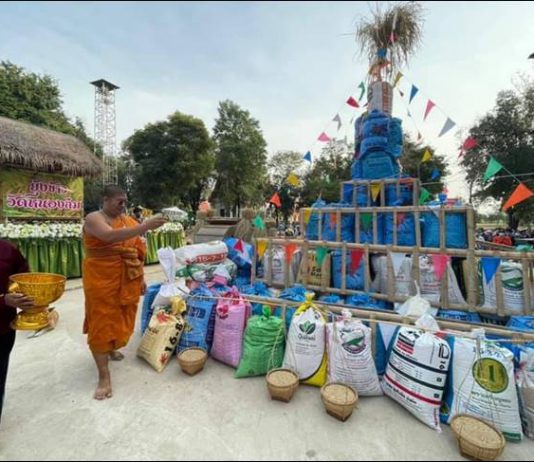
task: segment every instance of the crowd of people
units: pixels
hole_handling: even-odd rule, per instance
[[[477,232],[476,238],[480,241],[490,242],[496,244],[504,245],[513,247],[521,243],[522,240],[529,239],[534,239],[534,232],[526,229],[522,230],[517,230],[498,228],[493,230],[480,228]]]

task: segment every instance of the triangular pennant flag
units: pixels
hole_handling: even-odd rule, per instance
[[[235,250],[239,252],[244,253],[244,249],[243,242],[241,239],[238,239],[234,246],[234,250]]]
[[[482,257],[481,262],[483,269],[485,277],[486,284],[490,283],[498,269],[501,262],[501,259],[497,257]]]
[[[387,54],[387,48],[381,48],[380,50],[379,48],[376,54],[378,58],[385,58]]]
[[[410,111],[408,110],[410,109],[407,109],[407,113],[408,117],[410,117],[411,119],[412,116]]]
[[[500,171],[503,167],[494,157],[490,157],[490,161],[484,174],[484,176],[483,181],[486,182]]]
[[[395,41],[395,35],[393,31],[390,34],[389,38],[389,42],[393,44]]]
[[[359,84],[358,88],[362,89],[361,90],[360,96],[359,96],[358,100],[362,101],[361,100],[365,92],[365,85],[363,81]]]
[[[373,217],[372,213],[362,213],[360,216],[360,220],[364,230],[368,230],[370,227],[372,223]]]
[[[335,228],[337,223],[337,214],[335,213],[331,213],[329,219],[329,225],[331,229]]]
[[[260,259],[262,258],[266,250],[267,246],[267,241],[263,240],[259,240],[257,243],[257,249],[258,255]]]
[[[400,97],[404,97],[404,92],[402,92],[399,88],[399,94],[402,96]]]
[[[278,192],[275,192],[269,201],[269,203],[270,203],[274,204],[277,208],[281,208],[281,201]]]
[[[409,102],[409,105],[413,99],[416,95],[419,89],[414,85],[412,84],[410,95]]]
[[[371,186],[371,190],[372,200],[375,201],[376,201],[380,192],[380,184],[378,183],[373,184],[372,182]]]
[[[417,140],[418,142],[422,140],[422,136],[420,132],[418,132]]]
[[[503,207],[503,211],[506,212],[510,208],[527,199],[534,195],[534,193],[529,189],[522,183],[515,189],[515,190],[509,198]]]
[[[342,125],[342,122],[339,114],[336,114],[332,121],[337,122],[338,124],[337,130],[339,131]]]
[[[309,221],[311,216],[311,209],[307,208],[308,209],[304,209],[303,216],[305,225],[306,223],[307,225]]]
[[[307,151],[303,158],[305,160],[311,163],[312,162],[312,158],[311,151]]]
[[[436,180],[440,178],[441,176],[441,172],[436,168],[435,167],[432,171],[431,178],[432,180]]]
[[[441,280],[446,270],[448,262],[449,262],[451,256],[439,254],[441,255],[432,255],[432,261],[434,268],[435,273],[437,281]]]
[[[357,270],[364,254],[364,251],[360,249],[354,249],[350,251],[350,272],[354,274]]]
[[[346,102],[349,105],[355,108],[358,108],[359,106],[358,102],[351,96],[350,96]]]
[[[400,269],[404,260],[405,260],[405,254],[403,253],[391,253],[392,263],[393,263],[394,275],[397,276]]]
[[[320,267],[321,266],[324,260],[324,259],[328,253],[328,249],[325,247],[317,247],[316,250],[316,257],[317,263]]]
[[[265,230],[265,225],[263,220],[261,216],[259,215],[257,215],[254,220],[253,223],[256,228],[260,230]]]
[[[285,257],[287,262],[290,263],[292,259],[293,255],[297,249],[297,244],[287,244],[285,248]]]
[[[423,187],[421,190],[421,194],[419,200],[419,205],[422,205],[426,203],[430,197],[431,195],[429,191],[425,188]]]
[[[318,140],[318,141],[325,142],[327,142],[331,140],[331,138],[324,132],[323,132],[319,135]]]
[[[397,84],[403,76],[402,72],[398,71],[397,73],[393,84],[393,88],[395,88]]]
[[[464,151],[471,149],[477,146],[478,144],[477,140],[474,137],[470,136],[464,141],[464,142],[462,146],[461,145],[461,150]]]
[[[401,226],[405,220],[406,218],[406,213],[398,213],[397,216],[397,222],[398,226]]]
[[[424,119],[422,120],[426,120],[426,119],[428,115],[431,111],[435,105],[436,104],[429,99],[427,103],[426,110],[425,109]]]
[[[439,138],[453,128],[456,124],[452,119],[448,118],[447,119],[442,128],[438,136]]]
[[[300,186],[301,183],[299,179],[294,173],[290,173],[287,178],[287,183],[291,185],[296,187]]]
[[[430,150],[428,149],[426,149],[423,156],[422,161],[423,163],[431,160],[432,158],[432,154]]]

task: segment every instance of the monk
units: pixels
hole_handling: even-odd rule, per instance
[[[97,401],[112,397],[112,388],[108,360],[119,360],[124,357],[118,350],[126,345],[134,329],[138,302],[146,287],[144,280],[143,267],[146,251],[145,245],[140,236],[150,230],[156,229],[167,221],[163,218],[153,218],[140,224],[125,214],[127,201],[126,193],[119,186],[111,185],[104,188],[102,210],[88,214],[85,220],[83,231],[85,258],[83,262],[83,284],[85,296],[85,310],[84,333],[88,335],[87,340],[98,370],[98,383],[94,396]]]

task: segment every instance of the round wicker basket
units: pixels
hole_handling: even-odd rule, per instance
[[[269,372],[266,377],[267,386],[271,397],[271,399],[288,403],[292,398],[299,385],[299,375],[290,369],[278,368],[280,369],[274,369]]]
[[[191,347],[183,350],[177,357],[178,362],[183,372],[191,376],[195,375],[203,369],[208,357],[207,351],[205,349],[198,347]]]
[[[501,455],[504,449],[506,442],[502,433],[492,425],[477,417],[464,414],[458,414],[451,420],[451,428],[457,439],[461,455],[470,459],[485,461],[492,461]]]
[[[321,389],[321,395],[327,413],[341,421],[346,421],[351,415],[358,401],[358,393],[351,387],[341,383],[333,382],[324,385]]]

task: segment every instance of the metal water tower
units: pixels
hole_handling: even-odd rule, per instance
[[[103,179],[104,185],[109,184],[117,184],[118,180],[116,148],[116,123],[115,100],[115,92],[119,87],[103,79],[99,79],[90,83],[95,86],[95,119],[94,123],[95,131],[95,145],[94,149],[96,152],[96,143],[100,144],[103,150],[103,160],[104,164]]]

